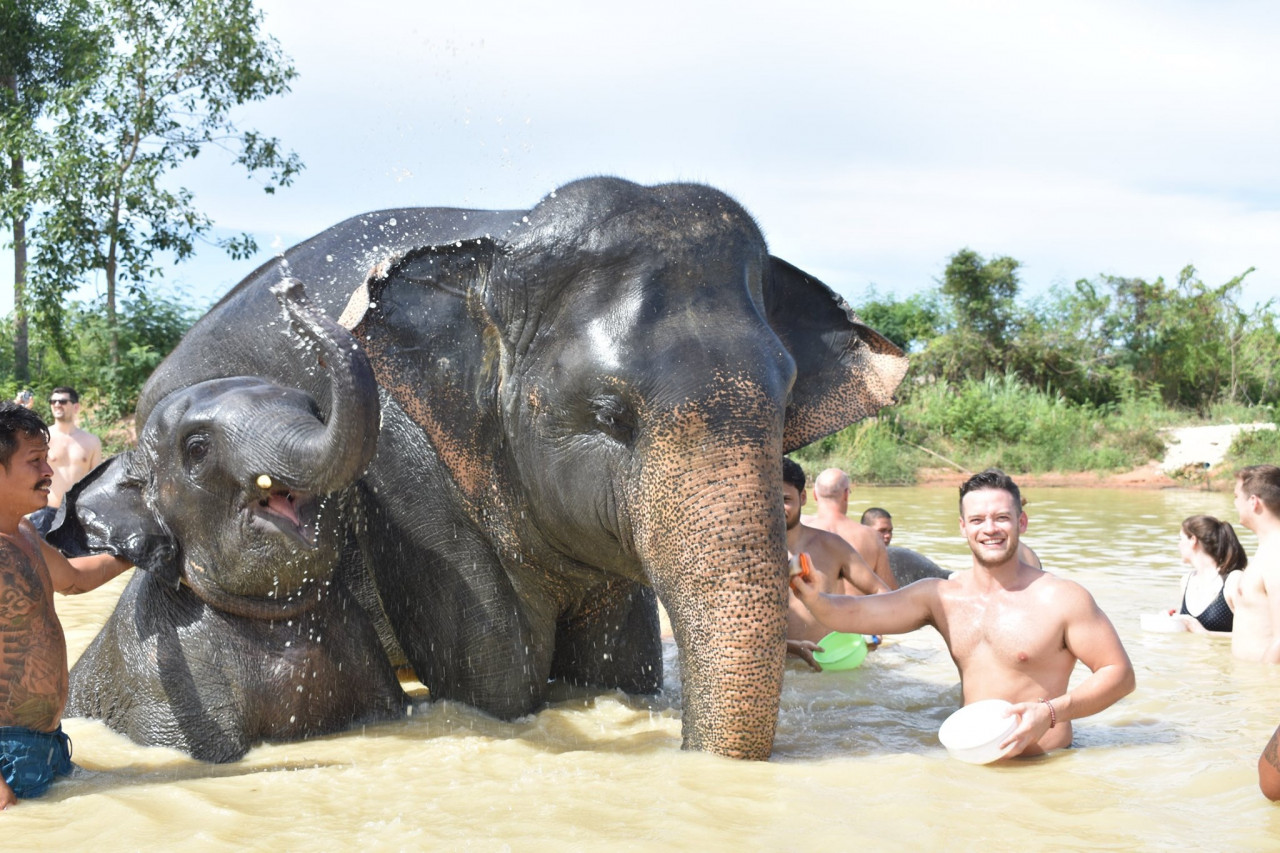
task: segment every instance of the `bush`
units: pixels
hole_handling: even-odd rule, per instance
[[[1221,468],[1233,473],[1243,467],[1260,464],[1280,465],[1280,429],[1261,429],[1249,431],[1243,431],[1237,434],[1230,447]]]
[[[904,485],[915,483],[915,471],[926,464],[925,455],[907,443],[898,435],[890,418],[882,417],[861,421],[795,452],[792,456],[813,474],[831,466],[841,468],[856,482]]]
[[[180,294],[174,297],[142,294],[121,303],[117,314],[119,333],[119,360],[113,365],[110,357],[108,328],[103,309],[98,304],[74,303],[65,309],[64,324],[67,349],[60,353],[48,336],[32,325],[29,348],[31,381],[26,385],[37,390],[37,411],[47,419],[51,416],[42,400],[52,388],[63,384],[78,389],[85,407],[86,429],[91,421],[96,428],[110,424],[132,412],[142,385],[203,311]],[[0,391],[12,399],[17,389],[13,374],[12,347],[0,357]],[[6,318],[3,330],[8,332],[7,339],[12,341],[12,321]]]
[[[905,388],[903,403],[881,412],[879,418],[852,426],[795,454],[809,468],[842,467],[855,481],[892,484],[913,482],[916,468],[948,463],[975,471],[995,465],[1013,474],[1128,470],[1162,456],[1166,447],[1159,428],[1186,417],[1165,408],[1150,397],[1128,399],[1119,404],[1105,407],[1073,403],[1060,396],[1039,391],[1011,374],[978,381],[923,384]]]

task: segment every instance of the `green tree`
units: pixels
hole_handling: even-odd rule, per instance
[[[65,294],[95,270],[105,279],[105,305],[111,364],[120,362],[117,296],[120,284],[137,295],[160,270],[160,258],[186,259],[211,231],[213,222],[195,206],[193,194],[185,188],[169,189],[168,174],[210,145],[225,150],[252,175],[265,174],[263,189],[269,193],[289,182],[302,165],[294,153],[283,151],[278,140],[236,127],[230,115],[234,107],[287,92],[296,73],[274,39],[259,33],[262,17],[248,0],[91,0],[99,25],[110,35],[84,98],[60,101],[44,157],[29,174],[34,196],[45,204],[38,209],[28,236],[33,250],[28,285],[36,315],[57,341],[62,341],[62,305]],[[219,242],[234,258],[246,257],[257,249],[251,236],[244,234]]]
[[[27,299],[25,286],[27,260],[26,223],[32,204],[25,176],[27,160],[40,157],[44,137],[38,124],[56,96],[77,98],[79,91],[78,82],[92,75],[92,63],[102,50],[101,33],[90,26],[90,7],[87,0],[0,0],[0,147],[8,166],[0,171],[0,215],[10,224],[14,263],[13,374],[21,384],[29,379]]]
[[[1018,270],[1019,262],[1007,256],[987,260],[967,247],[949,259],[940,288],[941,297],[948,316],[949,330],[931,342],[923,360],[927,371],[952,381],[967,377],[981,379],[989,373],[1004,375],[1016,361],[1012,349],[1021,326],[1022,318],[1015,301],[1019,288]]]
[[[1170,287],[1161,277],[1150,283],[1141,279],[1107,278],[1115,293],[1114,303],[1117,340],[1138,384],[1158,389],[1165,403],[1205,412],[1216,402],[1245,403],[1264,402],[1269,388],[1274,388],[1277,351],[1274,342],[1275,322],[1268,303],[1247,312],[1239,303],[1244,279],[1251,269],[1214,288],[1201,281],[1193,266],[1181,270],[1177,283]]]
[[[935,295],[930,293],[913,295],[904,300],[898,300],[891,294],[882,297],[872,285],[857,309],[857,313],[864,323],[883,335],[905,351],[916,351],[938,334],[942,319]]]

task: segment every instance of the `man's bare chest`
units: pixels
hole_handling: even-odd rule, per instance
[[[52,582],[38,557],[34,558],[10,536],[0,534],[0,628],[22,628],[29,625],[32,619],[42,617],[52,609]]]
[[[949,608],[947,614],[950,651],[957,662],[963,665],[967,662],[988,661],[1013,669],[1032,668],[1041,665],[1064,649],[1063,627],[1051,615],[1010,602],[997,602],[961,602]]]
[[[66,439],[56,443],[51,443],[48,458],[50,465],[54,467],[60,467],[73,464],[83,464],[88,462],[91,457],[89,450],[79,443],[71,439]]]

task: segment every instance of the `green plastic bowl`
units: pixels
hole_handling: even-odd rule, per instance
[[[826,671],[835,671],[856,669],[863,662],[869,652],[863,635],[859,633],[832,632],[824,637],[818,644],[824,651],[814,652],[813,657]]]

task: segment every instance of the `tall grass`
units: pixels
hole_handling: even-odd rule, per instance
[[[797,458],[809,468],[840,466],[857,481],[889,484],[914,482],[918,468],[951,464],[974,471],[995,465],[1011,473],[1127,470],[1161,457],[1166,449],[1159,429],[1187,418],[1161,405],[1155,397],[1135,397],[1105,408],[1071,402],[1061,396],[1036,389],[1011,375],[959,382],[922,384],[906,388],[903,403],[881,412],[875,420],[855,424],[796,453]]]

